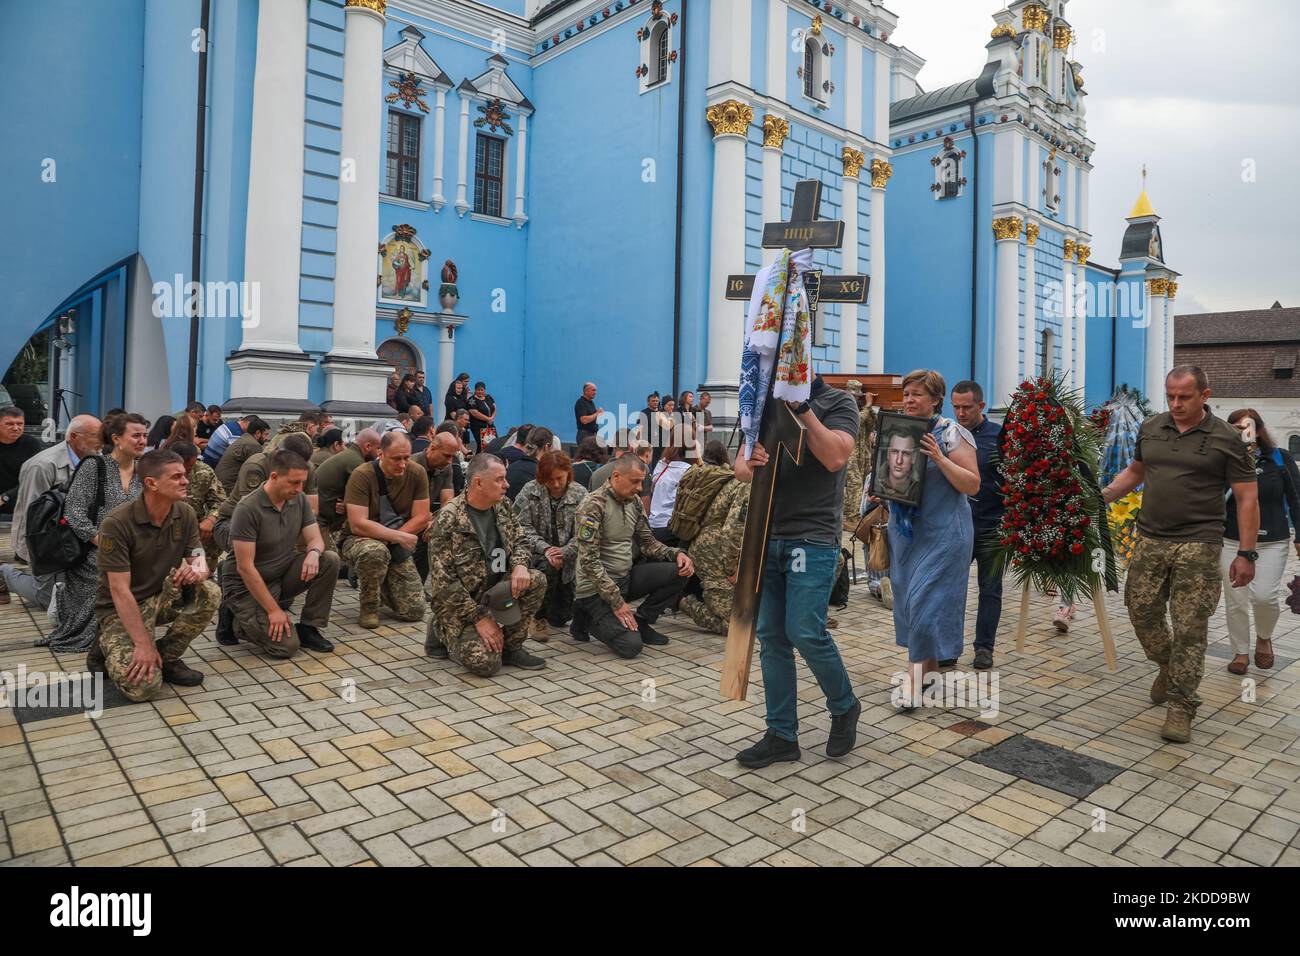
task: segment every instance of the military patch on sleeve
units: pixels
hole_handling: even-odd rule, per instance
[[[578,520],[578,537],[580,541],[590,542],[594,539],[599,528],[600,524],[600,516],[592,514],[579,515]]]

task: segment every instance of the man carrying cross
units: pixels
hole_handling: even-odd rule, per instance
[[[808,289],[812,247],[838,247],[843,225],[816,220],[819,183],[800,183],[796,191],[794,222],[768,225],[764,242],[800,251],[785,251],[754,280],[742,371],[741,424],[749,457],[742,450],[734,466],[737,479],[754,484],[729,639],[729,656],[738,637],[749,647],[745,618],[753,613],[753,594],[759,598],[756,626],[765,691],[767,734],[736,757],[748,769],[799,759],[795,649],[799,650],[824,692],[831,717],[827,756],[841,757],[853,749],[861,709],[839,651],[827,628],[827,608],[839,557],[846,470],[860,425],[856,400],[816,376],[808,388],[806,368],[791,365],[796,354],[807,363],[809,311],[816,307],[815,289]],[[758,373],[758,395],[746,395],[746,382],[755,380],[753,350],[777,345],[773,367]],[[836,281],[857,278],[865,289],[865,277],[831,277]],[[724,690],[731,669],[724,663]],[[776,340],[763,341],[775,328]]]

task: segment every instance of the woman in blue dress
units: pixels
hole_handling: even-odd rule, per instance
[[[930,419],[931,432],[923,437],[920,452],[927,458],[919,509],[889,501],[888,536],[896,643],[908,650],[908,677],[899,696],[902,710],[911,710],[919,702],[926,675],[937,671],[938,661],[956,659],[961,655],[969,570],[973,546],[973,528],[968,496],[978,493],[980,481],[974,438],[956,422],[939,415],[946,392],[945,379],[935,370],[916,370],[903,379],[903,413]]]

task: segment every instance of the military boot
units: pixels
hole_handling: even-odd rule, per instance
[[[97,639],[88,652],[86,660],[86,666],[89,673],[107,673],[106,663],[106,659],[101,646]]]
[[[161,670],[163,680],[174,685],[183,686],[197,686],[203,683],[204,677],[203,673],[189,667],[181,660],[174,661],[164,661]]]
[[[1168,670],[1167,665],[1161,665],[1157,675],[1150,689],[1150,698],[1153,704],[1158,705],[1166,703],[1168,696]]]
[[[1172,705],[1168,707],[1166,720],[1161,731],[1162,738],[1168,741],[1180,743],[1189,743],[1191,736],[1191,726],[1193,713],[1181,708]]]
[[[369,629],[377,629],[380,625],[379,611],[380,601],[380,591],[379,582],[360,581],[359,620],[360,626]]]
[[[525,650],[522,645],[513,647],[507,646],[502,649],[502,665],[511,666],[529,670],[537,670],[545,667],[545,660]]]
[[[449,652],[443,640],[435,618],[431,616],[426,623],[426,637],[424,647],[426,656],[434,659],[445,660],[449,659]]]

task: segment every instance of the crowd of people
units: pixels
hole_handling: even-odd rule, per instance
[[[669,642],[655,624],[669,610],[718,636],[728,632],[751,481],[769,459],[761,444],[736,459],[714,432],[709,395],[649,396],[636,424],[604,441],[595,383],[586,383],[574,408],[576,441],[568,447],[546,426],[496,427],[497,408],[484,383],[462,373],[447,390],[438,424],[423,373],[394,376],[389,399],[395,414],[359,431],[316,410],[276,428],[260,417],[196,404],[153,422],[125,409],[71,419],[64,440],[46,449],[25,434],[21,410],[0,408],[0,508],[12,515],[15,562],[0,566],[0,604],[15,595],[50,614],[51,632],[39,642],[58,652],[82,652],[132,700],[149,700],[163,683],[197,686],[204,676],[183,661],[188,644],[215,619],[217,641],[277,658],[332,651],[335,588],[345,578],[359,592],[357,625],[378,629],[383,609],[399,622],[426,622],[424,652],[486,678],[505,666],[539,670],[546,664],[524,644],[565,628],[575,641],[596,640],[624,659]],[[871,576],[871,590],[892,609],[896,642],[908,659],[901,709],[913,709],[927,680],[963,656],[968,566],[976,564],[979,595],[973,642],[975,669],[991,668],[1002,604],[1002,575],[987,545],[1003,514],[997,456],[1001,427],[986,416],[982,388],[971,380],[947,388],[938,372],[918,369],[903,379],[903,412],[930,422],[919,442],[890,441],[882,483],[904,483],[916,455],[924,456],[924,495],[916,507],[871,494],[876,412],[859,382],[840,392],[816,377],[809,400],[791,409],[804,426],[807,453],[775,490],[758,631],[767,702],[768,734],[738,757],[751,768],[798,757],[794,651],[798,648],[825,693],[832,723],[828,754],[852,749],[860,707],[828,626],[828,604],[845,532],[874,507],[888,510],[889,570]],[[1254,410],[1242,409],[1220,422],[1204,404],[1210,392],[1200,369],[1179,366],[1167,378],[1169,410],[1142,425],[1134,462],[1102,492],[1107,502],[1147,486],[1125,597],[1140,642],[1160,670],[1150,698],[1168,705],[1167,739],[1188,740],[1204,662],[1207,622],[1225,585],[1232,674],[1246,674],[1253,614],[1256,666],[1272,667],[1279,584],[1293,535],[1300,555],[1300,474]],[[80,555],[41,573],[31,564],[29,508],[52,489],[63,493],[61,517],[80,546]]]

